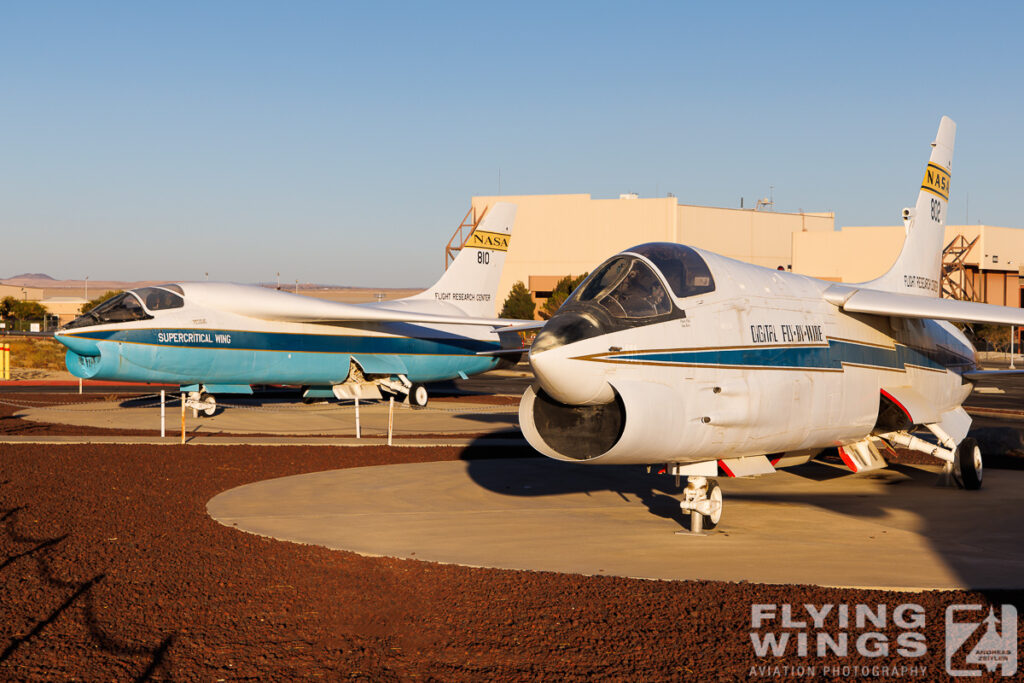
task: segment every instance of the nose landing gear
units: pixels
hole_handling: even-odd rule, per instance
[[[714,529],[721,520],[723,505],[723,498],[721,489],[716,480],[701,476],[688,477],[683,499],[680,503],[681,511],[690,513],[690,530],[681,530],[675,533],[689,535],[704,535],[704,531]]]

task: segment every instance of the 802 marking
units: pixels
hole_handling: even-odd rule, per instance
[[[936,199],[932,198],[930,201],[931,213],[931,218],[933,221],[940,222],[942,215],[942,205],[940,201]]]

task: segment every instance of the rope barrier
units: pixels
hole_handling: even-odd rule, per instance
[[[130,409],[159,407],[160,394],[152,394],[125,399],[117,405],[108,405],[102,401],[80,401],[65,403],[50,403],[39,401],[20,401],[0,400],[0,404],[22,409],[48,410],[58,412],[74,409],[78,412],[110,412]],[[313,407],[307,404],[283,406],[258,406],[235,403],[218,402],[216,407],[221,408],[273,413],[294,413],[301,412],[305,414],[323,412],[348,413],[357,411],[355,404],[327,404],[323,406]],[[395,406],[398,410],[409,411],[421,411],[452,414],[518,414],[518,406],[509,406],[476,404],[472,407],[444,408],[430,406],[416,407],[401,403]],[[177,396],[166,398],[167,406],[180,404],[181,398]],[[83,410],[79,406],[85,406],[99,404],[95,407]],[[373,405],[387,405],[382,402]],[[364,402],[363,407],[368,407]]]
[[[23,400],[19,402],[4,400],[0,400],[0,404],[23,409],[52,410],[58,411],[69,408],[106,402],[100,401],[80,401],[64,403],[50,403],[39,401],[31,401]],[[131,405],[101,406],[85,412],[99,412],[159,406],[159,394],[153,394],[125,399],[123,403],[133,403],[140,402],[150,399],[157,399],[156,403],[141,405]],[[168,404],[181,399],[168,399]]]

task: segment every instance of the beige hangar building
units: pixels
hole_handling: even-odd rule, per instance
[[[780,266],[802,274],[837,282],[862,282],[883,274],[899,254],[905,234],[903,225],[835,228],[833,213],[786,213],[767,210],[710,207],[680,204],[675,197],[643,198],[626,194],[617,199],[594,199],[588,194],[553,195],[473,196],[471,207],[445,250],[446,267],[489,207],[499,201],[517,203],[516,220],[496,303],[496,311],[516,281],[522,281],[540,304],[561,277],[589,272],[614,253],[643,242],[664,241],[686,244],[773,269]],[[1021,275],[1024,271],[1024,230],[983,225],[947,226],[944,287],[946,296],[1019,307],[1021,303]]]

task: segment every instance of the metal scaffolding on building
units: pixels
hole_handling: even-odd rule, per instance
[[[975,285],[975,272],[969,272],[964,261],[980,238],[979,236],[968,242],[962,234],[958,234],[943,250],[942,263],[942,280],[941,284],[942,296],[947,298],[971,301],[979,301]]]

